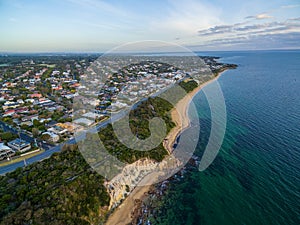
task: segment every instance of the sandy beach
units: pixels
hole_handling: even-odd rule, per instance
[[[171,116],[173,121],[176,125],[168,134],[164,143],[164,147],[168,150],[169,154],[171,154],[173,145],[177,137],[183,130],[188,128],[190,124],[190,120],[188,114],[189,105],[195,95],[205,86],[214,81],[219,77],[221,73],[219,73],[216,77],[200,85],[188,94],[178,102],[171,112]],[[152,185],[147,186],[137,186],[131,193],[124,201],[109,217],[106,223],[108,225],[118,225],[131,224],[132,220],[132,213],[136,206],[136,201],[142,200],[146,197],[149,190],[151,189]]]
[[[192,91],[188,93],[185,97],[181,99],[171,111],[171,116],[172,120],[176,125],[168,134],[166,137],[166,141],[164,142],[164,146],[168,151],[171,155],[172,152],[174,143],[179,134],[189,127],[190,123],[190,120],[188,115],[188,111],[190,103],[195,95],[205,86],[214,81],[218,78],[220,74],[219,75],[212,79],[200,85]]]
[[[131,214],[134,209],[136,204],[135,203],[136,200],[142,200],[150,189],[151,185],[147,186],[137,186],[132,192],[116,210],[110,215],[106,223],[108,225],[123,225],[130,224],[132,220],[132,218]]]

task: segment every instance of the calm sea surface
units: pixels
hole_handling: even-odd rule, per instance
[[[211,166],[203,172],[194,171],[187,173],[181,181],[171,184],[169,192],[163,197],[158,218],[153,224],[173,224],[238,225],[247,224],[300,225],[300,51],[260,51],[256,52],[221,52],[201,53],[201,55],[220,56],[222,62],[239,64],[236,70],[227,71],[218,79],[223,92],[227,109],[227,127],[225,137],[220,152]],[[201,156],[208,141],[211,126],[209,106],[204,94],[200,92],[194,99],[200,119],[201,129],[197,152]]]

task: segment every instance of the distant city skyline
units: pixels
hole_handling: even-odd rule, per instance
[[[136,1],[132,0],[123,1],[85,0],[52,0],[48,1],[28,0],[0,0],[0,27],[1,31],[0,52],[104,52],[115,47],[126,43],[147,40],[157,40],[181,45],[195,51],[222,50],[237,50],[300,49],[300,2],[296,0],[277,0],[266,2],[258,0],[250,1],[226,0],[227,1],[217,0],[206,1],[196,0],[189,0],[185,1],[173,0]]]

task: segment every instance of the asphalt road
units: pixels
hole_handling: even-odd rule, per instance
[[[40,161],[49,157],[54,153],[56,152],[60,152],[61,151],[61,147],[66,144],[74,144],[78,141],[82,141],[85,137],[85,133],[87,132],[84,132],[78,136],[74,137],[63,143],[59,145],[55,146],[51,146],[51,145],[40,142],[38,143],[42,145],[42,148],[46,150],[44,152],[40,154],[27,159],[26,158],[26,163],[27,165]],[[116,114],[112,115],[112,117],[111,118],[96,125],[94,129],[90,129],[92,130],[97,129],[98,132],[101,128],[108,126],[107,125],[120,119],[126,114],[126,110],[122,110],[122,111]],[[0,175],[13,171],[18,168],[24,166],[24,161],[20,161],[12,164],[0,167]],[[7,124],[6,124],[1,121],[0,122],[0,126],[4,131],[11,132],[17,134],[18,134],[18,131]],[[29,142],[33,142],[34,138],[23,132],[20,133],[21,138]]]

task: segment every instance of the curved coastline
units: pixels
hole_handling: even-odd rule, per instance
[[[184,131],[190,127],[190,119],[188,114],[190,106],[191,103],[193,99],[197,94],[199,92],[206,86],[215,81],[227,70],[219,72],[213,79],[212,79],[200,85],[192,91],[188,93],[185,97],[181,99],[171,111],[171,116],[172,120],[176,125],[175,127],[171,129],[171,130],[166,137],[167,142],[164,142],[164,146],[169,153],[170,154],[172,153],[173,147],[174,144],[177,139]]]
[[[177,139],[184,131],[190,127],[190,119],[188,113],[190,104],[198,92],[207,85],[217,80],[225,70],[218,72],[214,78],[200,85],[192,91],[188,93],[185,97],[180,100],[171,111],[171,116],[172,120],[176,125],[168,134],[165,139],[164,146],[169,153],[172,154],[174,144]],[[131,224],[135,216],[133,212],[134,212],[137,207],[139,207],[137,203],[142,201],[146,199],[149,192],[153,188],[153,185],[146,186],[139,186],[135,187],[131,193],[109,216],[105,224],[108,225],[116,225]]]

